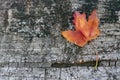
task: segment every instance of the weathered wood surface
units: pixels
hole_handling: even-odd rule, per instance
[[[11,0],[0,0],[0,80],[120,80],[120,25],[120,0],[64,0]],[[95,64],[95,60],[96,56],[94,51],[94,47],[92,47],[90,41],[83,49],[73,44],[66,41],[61,35],[61,31],[72,28],[73,26],[71,22],[72,16],[72,12],[76,10],[83,12],[87,12],[87,17],[94,8],[98,8],[98,15],[101,22],[99,27],[101,31],[101,35],[96,39],[92,41],[95,45],[98,51],[100,60],[99,61],[99,68],[95,71],[93,67]],[[84,63],[80,64],[80,61],[84,61]]]

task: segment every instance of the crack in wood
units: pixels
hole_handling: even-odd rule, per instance
[[[40,62],[8,62],[0,63],[0,67],[7,67],[5,66],[11,67],[22,68],[23,67],[36,68],[40,67],[38,68],[47,68],[51,67],[60,68],[70,67],[75,66],[83,66],[94,67],[96,62],[97,61],[89,61],[85,62],[73,62],[75,63],[67,62],[61,62],[57,63],[59,62],[51,63],[51,65],[46,66],[42,66],[42,63]],[[119,62],[120,64],[120,60],[118,59],[116,60],[99,60],[98,64],[98,68],[100,66],[105,66],[103,67],[107,66],[105,67],[116,66],[120,66]]]
[[[60,63],[54,62],[56,63],[52,63],[51,67],[62,68],[76,66],[89,66],[87,67],[91,66],[89,67],[94,67],[96,63],[96,61],[89,61],[85,62],[80,62],[82,63],[78,62],[73,63],[69,62],[71,63],[61,62],[62,63],[58,62]],[[117,62],[120,60],[99,60],[98,64],[98,68],[100,66],[107,66],[105,67],[109,66],[119,66],[119,64],[117,65]]]

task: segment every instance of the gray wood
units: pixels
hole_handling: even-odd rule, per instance
[[[120,63],[120,1],[118,0],[61,0],[17,0],[19,1],[13,0],[0,0],[0,80],[119,80],[120,78],[120,67],[119,69]],[[83,48],[77,46],[67,41],[61,36],[61,32],[69,29],[73,28],[73,24],[71,23],[72,19],[72,13],[76,10],[82,12],[86,12],[87,16],[89,16],[91,12],[94,8],[97,8],[97,12],[101,22],[99,26],[101,32],[100,36],[96,39],[90,42]],[[97,70],[94,70],[94,68],[96,57],[93,46],[90,44],[93,43],[98,51],[99,55],[99,65]],[[80,63],[80,61],[84,61],[84,63]]]

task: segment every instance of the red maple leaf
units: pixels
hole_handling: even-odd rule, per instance
[[[92,14],[88,17],[88,22],[86,19],[86,14],[85,13],[81,14],[77,11],[75,11],[73,15],[74,19],[73,21],[75,29],[76,30],[71,30],[63,31],[62,33],[63,37],[67,39],[68,41],[73,43],[81,47],[82,47],[89,41],[96,38],[100,33],[100,30],[98,28],[99,22],[99,18],[97,16],[96,10],[93,10]]]

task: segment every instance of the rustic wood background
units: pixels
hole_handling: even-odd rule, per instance
[[[0,0],[0,80],[120,80],[120,0]],[[101,33],[99,37],[91,42],[88,43],[85,47],[81,48],[67,41],[61,36],[61,31],[73,28],[72,22],[72,13],[76,10],[82,12],[86,12],[87,16],[90,16],[91,11],[97,7],[97,12],[100,19],[100,23],[99,27],[101,31]],[[99,65],[96,71],[94,68],[96,56],[94,50],[95,47],[98,51],[100,60],[99,61]],[[90,45],[92,42],[95,46],[94,47]],[[83,61],[83,63],[79,62]]]

